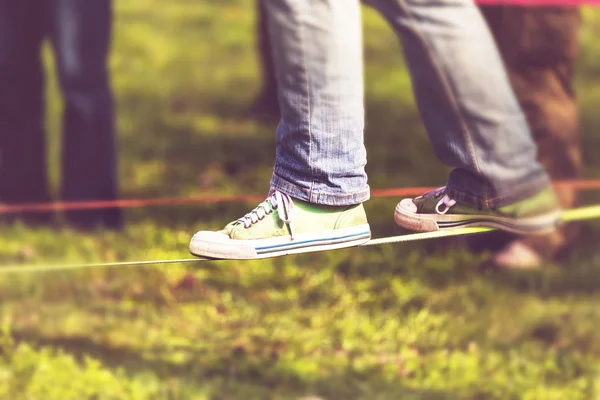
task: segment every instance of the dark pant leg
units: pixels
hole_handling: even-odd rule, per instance
[[[42,12],[39,0],[0,0],[0,201],[4,203],[32,203],[49,201],[46,171],[46,150],[43,126],[44,120],[44,79],[40,51],[43,35]],[[13,214],[1,217],[3,221],[21,218],[28,222],[47,222],[51,214],[29,214],[19,215]]]
[[[573,71],[578,52],[578,32],[580,24],[579,10],[574,7],[542,7],[484,6],[482,10],[495,37],[507,68],[513,88],[526,115],[538,149],[538,158],[553,180],[572,179],[579,177],[581,170],[581,151],[578,108],[573,87]],[[577,228],[573,225],[566,225],[553,235],[519,238],[546,257],[552,257],[561,250],[566,248],[576,234]],[[577,204],[577,194],[574,190],[561,188],[557,190],[563,207],[570,208]],[[497,234],[485,240],[496,243],[505,243],[516,238],[505,235]]]
[[[269,40],[268,25],[267,17],[265,8],[266,6],[264,0],[256,0],[257,16],[256,24],[257,26],[258,59],[262,80],[262,87],[251,112],[255,114],[275,117],[279,117],[278,88],[275,73],[273,56]]]
[[[108,60],[111,37],[112,4],[110,0],[46,0],[48,5],[47,15],[50,35],[53,45],[64,102],[63,128],[62,180],[61,191],[62,199],[66,201],[97,200],[109,200],[117,198],[117,171],[114,106],[109,79]],[[66,215],[70,222],[81,228],[92,228],[99,224],[113,228],[121,226],[121,212],[117,209],[70,211]]]

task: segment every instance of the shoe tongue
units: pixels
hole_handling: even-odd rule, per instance
[[[442,195],[436,195],[438,196],[432,194],[426,197],[416,198],[412,200],[415,205],[418,213],[429,213],[434,212],[437,204]]]
[[[427,192],[422,196],[421,197],[425,199],[430,198],[434,198],[439,197],[446,194],[446,187],[441,187]]]

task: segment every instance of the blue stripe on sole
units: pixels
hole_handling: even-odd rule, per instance
[[[369,239],[371,235],[370,231],[367,231],[339,237],[315,239],[298,242],[293,242],[275,245],[258,247],[255,248],[257,254],[268,254],[269,252],[291,250],[301,248],[307,248],[325,245],[334,245],[361,239]]]

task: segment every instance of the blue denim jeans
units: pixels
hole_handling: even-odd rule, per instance
[[[550,183],[547,175],[536,159],[536,149],[524,115],[516,99],[488,28],[473,0],[369,0],[369,4],[377,8],[399,35],[410,72],[417,104],[436,155],[445,164],[454,167],[447,182],[449,195],[458,201],[480,208],[494,208],[521,200],[538,192]],[[359,0],[264,0],[268,6],[269,26],[279,88],[279,98],[282,117],[277,130],[277,155],[271,184],[273,188],[305,201],[331,205],[352,205],[369,199],[369,188],[365,171],[367,159],[363,136],[364,122],[361,20]],[[402,134],[411,134],[398,130],[398,150],[402,149]]]
[[[63,134],[61,199],[67,201],[106,199],[114,199],[117,195],[116,157],[113,101],[108,75],[107,64],[111,34],[111,0],[5,0],[0,2],[0,149],[2,157],[0,167],[0,201],[11,203],[41,202],[49,199],[47,184],[46,151],[44,128],[44,71],[40,53],[43,41],[48,38],[52,45],[63,101]],[[116,210],[69,212],[68,217],[109,225],[119,225],[120,213]]]

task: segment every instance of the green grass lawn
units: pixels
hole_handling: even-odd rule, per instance
[[[496,272],[481,267],[481,258],[470,254],[454,240],[353,249],[248,262],[225,261],[205,263],[23,274],[0,274],[0,398],[14,400],[202,399],[219,400],[242,399],[452,399],[600,399],[600,279],[599,222],[584,225],[581,243],[568,260],[535,272]],[[251,1],[128,0],[116,3],[113,79],[119,107],[120,174],[123,198],[266,193],[274,158],[274,124],[252,121],[243,116],[259,87],[254,34],[254,12]],[[21,226],[1,227],[1,264],[63,263],[187,258],[189,236],[198,229],[217,228],[245,213],[252,204],[128,209],[125,231],[83,234],[68,230],[34,230]],[[372,188],[442,184],[448,170],[435,159],[418,116],[396,38],[376,13],[365,9],[368,171]],[[600,76],[600,13],[586,10],[578,78],[587,176],[599,176]],[[375,199],[366,206],[376,236],[400,234],[391,217],[397,199]],[[49,170],[56,186],[60,106],[54,83],[49,90],[50,106],[49,121],[52,150]],[[585,194],[587,204],[600,200],[597,194]]]

